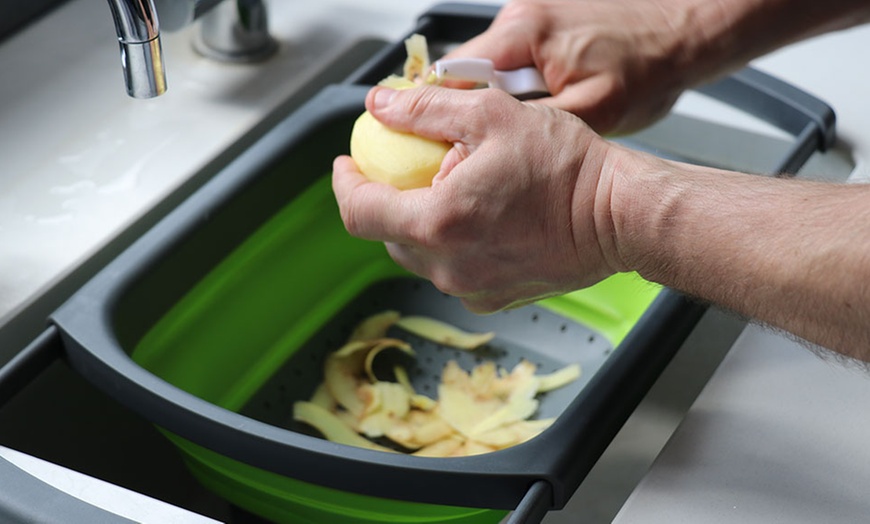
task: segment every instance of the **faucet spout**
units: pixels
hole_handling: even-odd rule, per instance
[[[123,72],[128,95],[135,98],[153,98],[166,92],[166,80],[163,62],[158,17],[152,0],[108,0],[113,16],[119,42]]]

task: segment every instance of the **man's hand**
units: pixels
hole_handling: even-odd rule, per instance
[[[450,58],[477,57],[492,59],[497,69],[508,70],[534,65],[541,71],[553,96],[537,101],[577,114],[599,133],[623,133],[644,127],[667,112],[689,81],[679,67],[684,56],[678,46],[684,43],[672,17],[657,1],[595,0],[516,0],[505,5],[487,31],[448,54]]]
[[[352,235],[386,242],[389,253],[400,265],[430,280],[444,292],[461,297],[469,310],[489,312],[590,285],[620,269],[617,259],[602,250],[613,247],[609,242],[599,243],[599,234],[610,240],[608,180],[598,180],[609,146],[580,120],[567,113],[539,105],[522,103],[497,90],[466,91],[429,87],[400,91],[375,87],[365,103],[374,116],[390,127],[454,143],[431,187],[404,191],[368,181],[357,169],[351,157],[338,157],[334,164],[333,186],[345,225]]]

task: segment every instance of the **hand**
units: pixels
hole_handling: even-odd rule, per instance
[[[573,115],[537,104],[522,103],[497,90],[468,91],[431,87],[399,91],[376,87],[370,92],[365,105],[374,116],[390,127],[454,143],[430,188],[401,191],[387,185],[370,182],[358,172],[352,158],[345,156],[335,159],[333,186],[346,229],[355,236],[385,242],[394,261],[433,282],[441,291],[460,297],[471,311],[490,312],[591,285],[619,269],[619,264],[604,251],[614,251],[610,243],[609,180],[598,179],[610,146]]]
[[[508,70],[534,65],[541,71],[553,96],[537,101],[576,114],[599,133],[623,133],[640,129],[667,113],[683,90],[690,85],[689,70],[683,71],[676,62],[686,54],[677,48],[684,42],[668,12],[656,1],[596,0],[516,0],[505,5],[488,30],[447,55],[452,58],[477,57],[493,59],[497,69]]]

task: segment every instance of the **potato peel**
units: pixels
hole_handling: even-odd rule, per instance
[[[581,369],[579,364],[573,364],[562,368],[552,373],[545,375],[539,375],[538,378],[539,383],[538,388],[538,393],[548,392],[564,386],[579,378],[581,374]]]
[[[361,383],[359,376],[363,368],[365,359],[365,352],[375,344],[370,341],[352,341],[327,357],[324,366],[324,375],[326,388],[339,405],[356,415],[361,415],[366,406],[358,394],[357,391]]]
[[[414,389],[407,374],[407,372],[402,366],[395,366],[393,371],[397,381],[400,384],[408,391],[411,396],[410,399],[411,407],[424,411],[430,411],[436,408],[438,403],[434,400],[424,395],[417,393]]]
[[[397,322],[401,315],[397,312],[392,310],[388,310],[368,317],[358,324],[349,337],[348,342],[361,341],[370,341],[376,339],[386,338],[388,329]]]
[[[310,400],[311,403],[317,405],[326,410],[331,411],[335,409],[336,405],[335,399],[329,391],[324,381],[316,389]]]
[[[386,451],[395,451],[368,439],[386,438],[416,456],[435,457],[467,456],[495,451],[527,441],[544,431],[555,419],[528,420],[538,410],[537,394],[564,386],[580,376],[580,365],[571,365],[549,374],[536,375],[537,366],[526,360],[521,361],[509,371],[499,367],[492,361],[484,361],[467,372],[455,361],[448,361],[442,372],[436,400],[416,392],[404,367],[396,364],[393,368],[394,382],[380,379],[374,375],[373,364],[376,357],[386,349],[397,349],[411,356],[416,354],[407,342],[386,336],[392,325],[437,343],[470,350],[492,340],[494,333],[468,333],[446,323],[423,316],[403,317],[395,311],[386,311],[363,320],[352,332],[347,343],[328,356],[324,365],[324,382],[315,390],[310,402],[301,401],[294,404],[294,418],[319,430],[325,438],[344,444]]]
[[[363,437],[347,426],[331,412],[309,402],[299,401],[294,404],[294,419],[312,426],[322,433],[326,439],[335,442],[375,450],[393,452],[392,449],[377,444]]]
[[[377,382],[378,380],[373,371],[373,363],[378,354],[387,349],[393,348],[398,349],[411,356],[415,356],[415,352],[409,344],[403,341],[396,339],[381,339],[378,343],[367,352],[364,361],[364,369],[368,377],[371,382]]]
[[[423,35],[417,34],[413,34],[404,41],[407,57],[403,66],[403,74],[406,79],[417,82],[422,82],[427,78],[430,68],[430,61],[427,40]]]
[[[491,341],[495,334],[491,332],[485,333],[469,333],[449,324],[432,318],[421,316],[406,316],[399,319],[395,325],[405,331],[440,344],[446,345],[460,349],[473,350]]]

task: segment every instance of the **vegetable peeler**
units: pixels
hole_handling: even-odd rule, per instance
[[[491,60],[482,58],[462,58],[460,59],[444,59],[436,61],[433,65],[434,75],[439,83],[444,80],[457,80],[472,81],[486,84],[490,87],[503,90],[512,95],[525,98],[548,94],[548,89],[541,73],[535,67],[526,67],[508,71],[496,70]]]

